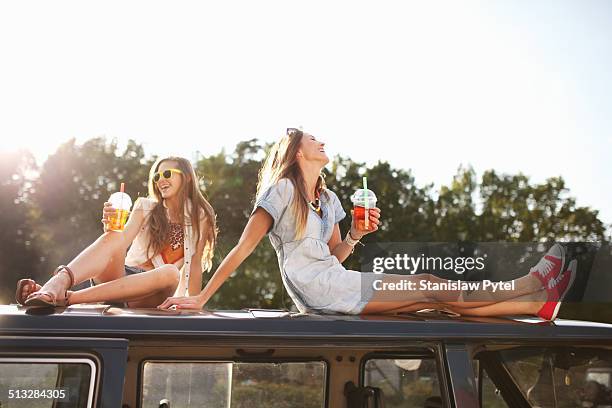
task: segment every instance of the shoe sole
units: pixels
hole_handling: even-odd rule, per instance
[[[553,312],[551,318],[547,320],[550,321],[554,321],[556,318],[559,312],[562,302],[560,301],[558,301]]]
[[[64,299],[57,299],[54,301],[47,301],[43,300],[40,296],[25,301],[25,306],[38,307],[67,307],[66,300]]]
[[[31,307],[56,307],[53,303],[49,303],[42,300],[38,298],[35,298],[31,300],[25,303],[24,302],[24,306]]]

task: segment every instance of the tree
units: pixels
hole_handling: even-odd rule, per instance
[[[457,174],[453,178],[450,186],[441,186],[435,206],[434,215],[435,222],[433,226],[435,240],[440,242],[451,241],[477,241],[481,240],[477,220],[478,218],[473,197],[478,185],[476,179],[475,173],[472,168],[464,169],[460,167]]]
[[[237,243],[250,215],[254,202],[259,169],[265,152],[269,146],[260,145],[255,139],[239,143],[232,154],[226,156],[225,152],[200,159],[197,164],[198,173],[204,176],[207,196],[217,213],[219,229],[219,240],[214,261],[213,270]],[[284,302],[289,302],[288,297],[283,302],[284,290],[278,268],[276,255],[268,240],[264,239],[251,255],[236,272],[237,278],[228,280],[211,300],[209,304],[211,308],[228,308],[238,309],[250,307],[259,308],[283,307]],[[206,275],[204,281],[208,280],[211,275]]]
[[[13,153],[0,153],[0,260],[0,275],[2,282],[0,293],[0,299],[12,299],[14,292],[15,283],[25,271],[30,271],[32,266],[38,259],[38,248],[32,237],[32,230],[36,228],[36,224],[30,223],[29,218],[32,210],[28,198],[32,192],[32,178],[36,171],[36,164],[32,155],[25,150]]]
[[[564,180],[560,177],[549,178],[543,184],[530,185],[528,177],[521,174],[515,175],[499,175],[492,169],[483,174],[480,190],[483,207],[479,220],[480,233],[475,238],[482,241],[505,241],[524,242],[566,240],[585,241],[606,241],[605,226],[598,218],[598,211],[585,207],[576,207],[575,199],[568,196],[569,190],[565,186]]]
[[[31,199],[37,211],[35,218],[36,227],[35,238],[39,244],[43,255],[42,262],[38,265],[34,265],[40,279],[44,281],[56,265],[66,263],[91,243],[102,233],[101,214],[103,204],[112,192],[118,191],[120,182],[126,182],[126,191],[134,200],[139,196],[146,196],[148,172],[154,158],[146,159],[142,146],[130,140],[124,150],[120,153],[116,141],[107,142],[105,138],[94,138],[78,146],[73,139],[63,144],[45,162],[35,183],[35,188]]]
[[[384,161],[369,167],[345,157],[334,158],[325,171],[326,183],[339,197],[348,216],[341,223],[341,230],[345,234],[350,225],[351,195],[361,186],[363,175],[367,175],[370,187],[376,192],[382,213],[382,228],[375,234],[364,238],[363,242],[398,242],[469,241],[528,242],[554,240],[606,241],[606,231],[597,211],[587,207],[577,207],[562,178],[553,177],[540,184],[533,184],[523,174],[507,175],[488,170],[479,181],[471,167],[459,169],[449,185],[434,191],[432,185],[418,186],[411,171],[394,168]],[[56,264],[67,262],[100,235],[102,230],[100,222],[102,204],[124,181],[132,198],[147,195],[146,181],[149,169],[155,157],[148,158],[140,145],[131,140],[121,151],[116,142],[96,137],[78,146],[73,139],[62,145],[44,163],[37,178],[30,176],[36,168],[30,154],[3,157],[0,168],[0,219],[3,227],[0,232],[4,262],[1,266],[5,300],[11,299],[16,280],[28,276],[44,281]],[[253,208],[259,168],[270,146],[253,139],[239,143],[234,151],[199,158],[195,166],[202,178],[200,185],[218,214],[219,240],[213,264],[213,271],[238,241]],[[291,306],[280,277],[277,256],[265,238],[239,269],[236,278],[229,279],[209,303],[207,307],[238,309],[248,307],[281,308]],[[348,268],[360,270],[360,251],[357,247],[356,254],[344,263]],[[206,274],[205,283],[213,274]]]
[[[362,188],[362,176],[367,175],[369,187],[377,194],[377,207],[381,208],[382,218],[382,225],[377,233],[363,238],[363,243],[374,242],[431,241],[433,236],[432,224],[434,203],[430,196],[431,185],[420,188],[416,186],[415,180],[410,171],[394,169],[386,162],[379,162],[370,169],[363,163],[356,163],[347,158],[335,157],[330,166],[331,170],[324,173],[327,186],[336,193],[342,204],[347,215],[340,224],[341,230],[345,233],[350,229],[352,204],[350,198],[358,188]],[[350,257],[345,264],[348,268],[360,270],[360,257]]]

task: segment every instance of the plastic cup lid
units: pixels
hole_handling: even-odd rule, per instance
[[[110,197],[108,201],[112,204],[113,208],[123,210],[129,210],[132,205],[132,201],[129,195],[125,193],[119,192],[114,192]]]
[[[366,200],[367,200],[370,208],[374,207],[377,201],[377,198],[374,192],[371,190],[358,189],[351,197],[351,200],[354,205],[358,205],[365,206]]]

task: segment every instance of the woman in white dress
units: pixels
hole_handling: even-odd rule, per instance
[[[437,290],[374,290],[384,285],[373,285],[376,280],[388,283],[411,281],[417,285],[424,280],[434,283],[450,282],[428,274],[408,275],[378,274],[348,270],[341,264],[353,251],[355,244],[365,235],[376,231],[380,223],[380,211],[377,207],[370,210],[371,231],[358,230],[354,219],[350,230],[343,241],[338,224],[346,215],[336,194],[325,187],[321,172],[329,160],[324,149],[324,143],[307,133],[291,128],[271,150],[260,173],[255,206],[239,242],[226,257],[201,293],[195,296],[168,298],[159,308],[201,309],[224,282],[252,252],[267,233],[276,252],[283,282],[298,309],[303,312],[361,314],[410,312],[428,308],[447,309],[463,315],[488,316],[519,314],[533,314],[548,320],[556,318],[561,299],[571,285],[575,272],[575,261],[564,271],[564,249],[559,245],[554,245],[546,256],[525,276],[513,281],[514,291],[477,290],[469,292],[458,290],[441,291]]]

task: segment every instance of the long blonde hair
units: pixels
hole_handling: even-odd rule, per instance
[[[152,179],[158,170],[161,163],[165,161],[174,161],[182,172],[183,181],[178,192],[180,215],[183,224],[189,223],[197,234],[196,242],[192,243],[194,251],[201,239],[206,239],[202,260],[202,267],[205,272],[212,268],[212,260],[217,237],[216,215],[213,208],[203,195],[198,186],[198,179],[190,162],[186,159],[179,157],[166,157],[156,161],[150,169],[148,184],[149,196],[157,201],[148,220],[149,234],[150,238],[147,253],[152,249],[154,254],[160,253],[167,242],[170,231],[170,224],[163,203],[163,199],[157,185]],[[191,201],[189,220],[183,220],[185,202]],[[200,216],[203,211],[205,217],[203,221],[207,223],[204,237],[201,236],[200,222]]]
[[[290,207],[296,220],[296,235],[295,239],[301,239],[306,229],[307,219],[309,211],[308,202],[309,202],[305,180],[297,160],[297,154],[299,150],[304,132],[297,129],[288,129],[287,133],[277,142],[273,145],[264,162],[259,174],[256,197],[258,198],[270,187],[285,178],[290,180],[294,187],[293,200]],[[322,175],[320,175],[315,188],[317,195],[326,194],[325,190],[326,186]]]

